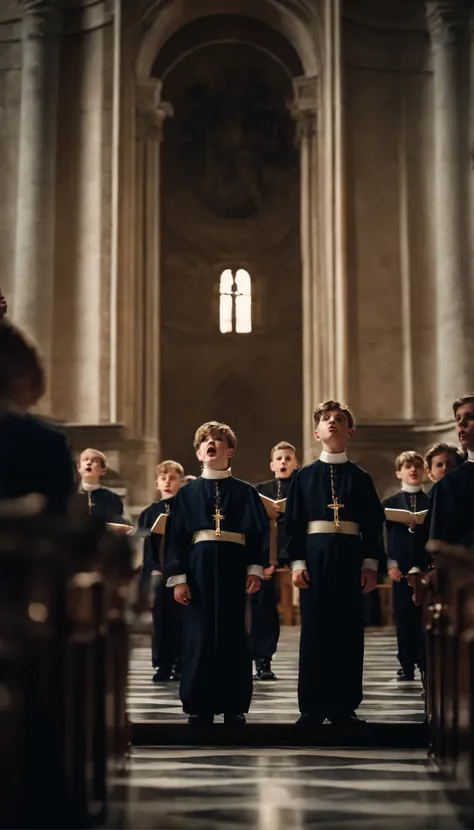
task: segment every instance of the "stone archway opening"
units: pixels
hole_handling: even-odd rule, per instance
[[[293,80],[303,72],[301,62],[290,44],[277,32],[258,21],[250,21],[236,15],[220,15],[191,22],[172,37],[157,56],[152,71],[161,81],[163,98],[171,105],[174,115],[165,122],[162,148],[161,197],[161,439],[164,455],[179,458],[190,472],[197,471],[191,438],[198,423],[215,417],[216,394],[219,389],[219,417],[233,424],[241,441],[235,465],[238,475],[255,482],[267,475],[269,447],[283,439],[301,446],[302,399],[300,173],[296,126],[288,105],[293,96]],[[221,274],[225,272],[252,274],[252,325],[222,332],[219,315]],[[232,374],[235,384],[224,382]]]

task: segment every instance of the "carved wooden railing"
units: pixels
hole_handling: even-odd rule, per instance
[[[103,822],[107,804],[108,777],[124,763],[129,741],[125,704],[128,657],[128,628],[124,612],[131,575],[131,553],[127,541],[85,526],[76,529],[37,517],[0,519],[0,774],[2,782],[1,827],[91,827]]]
[[[427,635],[427,659],[426,696],[427,718],[430,730],[432,752],[445,776],[465,791],[474,794],[474,551],[431,541],[430,546],[436,568],[424,578],[424,610]]]

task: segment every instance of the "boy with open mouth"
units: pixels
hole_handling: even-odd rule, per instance
[[[173,589],[175,600],[183,605],[182,662],[180,698],[191,725],[211,725],[215,715],[223,714],[225,723],[230,726],[243,726],[252,696],[252,664],[245,625],[246,595],[259,591],[264,565],[263,545],[268,528],[267,514],[254,487],[231,476],[230,460],[235,454],[236,436],[230,427],[222,423],[208,421],[197,430],[194,443],[197,457],[203,466],[202,475],[179,490],[175,498],[166,536],[165,559],[165,574],[168,586]]]

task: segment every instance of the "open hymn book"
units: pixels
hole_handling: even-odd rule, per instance
[[[118,535],[128,535],[134,532],[133,526],[126,524],[116,523],[112,523],[110,522],[106,524],[106,529]]]
[[[151,528],[151,533],[154,534],[164,535],[165,532],[167,519],[169,514],[167,513],[160,514]]]
[[[265,508],[268,516],[271,519],[277,519],[279,514],[285,512],[286,506],[286,499],[274,500],[264,495],[259,494]]]
[[[417,524],[423,524],[429,510],[425,510],[414,512],[405,509],[385,508],[385,515],[387,520],[390,521],[409,525],[414,519]]]

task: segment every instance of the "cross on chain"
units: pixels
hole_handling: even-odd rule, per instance
[[[220,507],[217,507],[215,514],[213,514],[213,518],[215,522],[215,533],[216,537],[221,535],[221,521],[225,519],[225,515],[221,514]]]
[[[334,511],[334,524],[336,529],[340,529],[339,511],[344,508],[344,505],[340,503],[336,494],[335,490],[334,473],[332,465],[330,465],[330,478],[332,499],[333,499],[332,503],[327,506]]]
[[[336,528],[340,527],[339,515],[339,511],[344,508],[344,505],[339,503],[337,496],[333,496],[333,503],[327,506],[334,511],[334,523]]]
[[[219,488],[217,482],[215,484],[215,514],[214,512],[213,517],[215,524],[215,535],[220,536],[222,531],[221,530],[221,521],[225,519],[225,515],[221,513],[220,506],[220,495]]]

